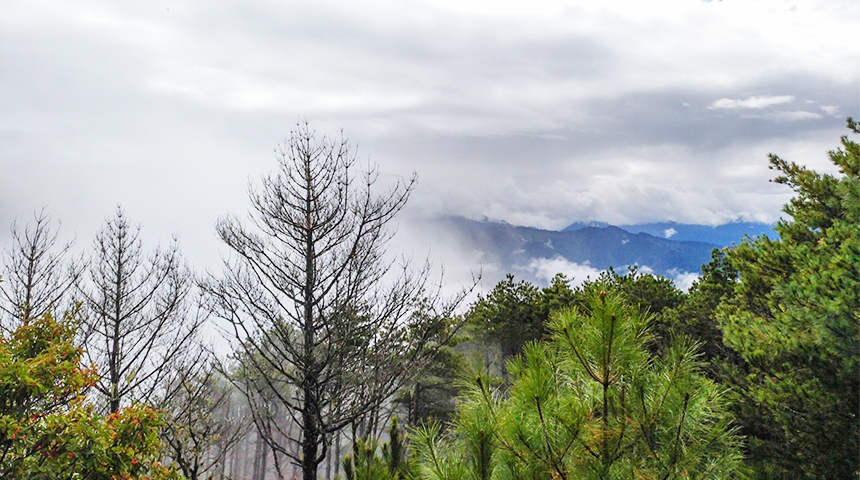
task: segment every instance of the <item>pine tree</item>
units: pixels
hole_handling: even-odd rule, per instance
[[[513,385],[506,394],[493,390],[478,376],[462,401],[456,426],[443,437],[435,425],[416,431],[413,444],[420,461],[422,476],[427,479],[554,478],[565,480],[584,478],[731,478],[741,469],[740,441],[732,425],[723,390],[699,373],[701,366],[695,344],[682,338],[676,339],[660,359],[649,353],[648,317],[628,302],[623,294],[601,281],[584,287],[585,306],[554,315],[549,327],[551,339],[544,343],[531,343],[524,348],[523,356],[508,363]]]
[[[353,452],[345,456],[341,462],[345,480],[399,480],[411,478],[412,473],[406,460],[405,437],[399,428],[397,418],[393,416],[389,429],[389,442],[383,443],[380,449],[377,442],[366,438],[357,438],[353,445]],[[381,457],[377,455],[377,450],[381,450]]]
[[[748,239],[727,253],[727,261],[737,270],[739,278],[717,312],[728,345],[735,349],[749,365],[749,374],[740,380],[743,387],[740,408],[744,422],[755,427],[750,442],[753,460],[763,466],[763,475],[779,478],[856,478],[860,469],[860,422],[857,417],[860,397],[860,211],[860,145],[843,136],[841,149],[828,154],[841,173],[837,176],[817,173],[771,154],[771,168],[782,172],[775,182],[790,186],[798,193],[784,209],[790,218],[777,224],[778,240],[765,237]],[[848,123],[854,133],[860,133],[860,126],[849,118]]]

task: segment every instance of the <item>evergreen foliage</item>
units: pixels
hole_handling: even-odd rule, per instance
[[[377,442],[366,438],[357,438],[353,445],[352,453],[345,456],[341,461],[345,480],[396,480],[413,478],[414,476],[406,459],[406,453],[405,436],[400,430],[397,418],[393,417],[389,429],[389,442],[383,443],[381,447],[381,457],[376,453],[380,449]]]
[[[625,295],[605,282],[594,282],[583,288],[584,305],[554,315],[549,327],[551,335],[546,343],[531,343],[523,349],[523,356],[508,363],[513,385],[507,393],[491,390],[481,376],[471,383],[463,398],[455,426],[444,436],[436,424],[419,429],[413,437],[413,447],[418,457],[422,479],[450,479],[589,478],[728,478],[738,476],[742,466],[740,440],[731,424],[724,392],[700,373],[701,363],[694,343],[680,338],[671,343],[662,359],[649,354],[648,317],[628,302]]]
[[[540,304],[540,290],[532,284],[524,280],[515,283],[514,275],[508,274],[505,279],[499,282],[488,295],[480,297],[471,307],[467,315],[469,322],[477,331],[485,334],[490,341],[498,344],[501,349],[503,361],[520,353],[524,345],[530,341],[539,340],[544,332],[544,323],[547,317]]]
[[[648,347],[654,354],[663,354],[668,347],[672,338],[678,331],[677,326],[669,322],[665,316],[667,312],[682,305],[686,299],[684,293],[675,286],[672,280],[661,276],[641,272],[636,266],[632,266],[625,274],[620,274],[611,268],[601,273],[595,281],[589,281],[585,284],[602,283],[608,288],[617,290],[622,293],[631,304],[639,309],[641,315],[648,316],[650,323],[649,327],[652,337]],[[574,292],[572,300],[569,305],[581,308],[587,307],[588,301],[587,289],[581,289]]]
[[[732,296],[738,273],[728,262],[726,256],[727,249],[714,249],[711,262],[702,266],[702,275],[693,285],[679,304],[662,312],[659,318],[662,328],[677,335],[684,335],[699,343],[706,375],[721,383],[728,382],[738,387],[737,379],[746,375],[747,365],[736,351],[724,343],[722,331],[717,322],[716,310],[720,303]]]
[[[765,237],[748,239],[727,253],[727,261],[738,273],[739,279],[717,312],[728,345],[737,350],[750,368],[747,376],[737,380],[747,385],[739,406],[746,423],[754,423],[758,429],[751,441],[753,461],[763,464],[764,474],[777,478],[857,478],[860,467],[860,422],[857,415],[860,402],[860,219],[860,145],[843,136],[842,149],[829,152],[830,160],[839,168],[840,176],[817,173],[771,154],[771,167],[782,173],[775,181],[792,187],[797,194],[784,209],[791,218],[778,223],[778,241]],[[849,119],[849,128],[859,134],[858,124]]]
[[[455,347],[461,342],[461,336],[457,335],[448,345],[440,347],[436,356],[414,380],[412,384],[405,388],[394,400],[406,412],[405,425],[411,427],[433,421],[447,423],[453,416],[455,412],[455,401],[461,389],[457,381],[466,367],[466,355]]]

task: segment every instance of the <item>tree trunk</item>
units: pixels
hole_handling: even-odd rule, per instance
[[[316,480],[317,476],[316,471],[318,450],[317,439],[319,435],[317,425],[316,418],[310,410],[307,400],[305,400],[306,404],[302,417],[303,423],[302,460],[303,480]]]
[[[121,335],[120,331],[121,317],[121,296],[123,292],[123,265],[121,261],[123,253],[121,248],[117,256],[117,263],[115,283],[114,313],[112,337],[108,340],[111,344],[109,350],[110,388],[109,413],[118,413],[120,402],[118,388],[119,390],[120,374],[119,356]]]
[[[335,449],[334,454],[335,460],[334,464],[335,472],[335,478],[339,478],[339,472],[341,453],[341,433],[339,430],[335,435]]]
[[[238,471],[237,473],[236,467],[237,461],[236,461],[240,451],[238,443],[232,451],[230,457],[230,470],[229,477],[236,480]]]
[[[267,475],[267,471],[269,447],[267,443],[263,442],[262,443],[260,459],[260,466],[259,475],[257,480],[265,480]]]
[[[332,456],[330,449],[328,453],[326,456],[326,478],[327,480],[331,480]],[[331,444],[331,434],[329,434],[329,440],[328,444]]]
[[[234,459],[234,463],[238,459],[238,477],[243,479],[247,478],[247,474],[249,461],[248,454],[248,446],[250,442],[250,435],[246,435],[244,440],[242,442],[242,446],[241,450],[238,454]]]
[[[218,477],[220,480],[224,480],[225,476],[227,457],[229,450],[227,444],[222,444],[220,453],[220,457],[218,465]]]
[[[252,480],[261,480],[261,471],[262,457],[264,453],[263,445],[263,441],[262,434],[258,432],[257,437],[255,445],[252,476]]]

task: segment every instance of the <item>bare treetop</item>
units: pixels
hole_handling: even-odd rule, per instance
[[[94,253],[89,265],[89,280],[79,288],[85,301],[84,330],[86,353],[91,361],[99,367],[100,378],[95,389],[105,398],[108,410],[115,413],[126,400],[145,401],[150,399],[170,372],[169,366],[191,349],[189,344],[202,322],[201,317],[189,308],[189,294],[194,283],[192,273],[183,260],[176,240],[166,249],[157,248],[146,256],[139,238],[140,227],[132,226],[121,208],[117,207],[115,215],[108,219],[93,243]]]
[[[80,262],[66,260],[66,256],[73,245],[73,241],[57,246],[59,222],[54,223],[44,208],[34,215],[35,223],[26,225],[22,231],[14,221],[11,227],[12,237],[12,245],[3,252],[4,265],[2,279],[0,283],[0,310],[2,314],[0,326],[6,329],[18,322],[36,318],[71,305],[66,297],[81,271]]]
[[[276,151],[278,172],[263,177],[259,189],[250,188],[250,227],[231,216],[219,219],[217,233],[237,256],[225,264],[224,277],[206,283],[217,315],[231,323],[242,375],[257,380],[244,384],[252,402],[273,397],[275,404],[301,426],[301,436],[290,435],[271,419],[272,407],[256,409],[258,425],[269,429],[267,440],[274,449],[302,466],[306,480],[316,479],[316,467],[326,454],[326,435],[339,430],[384,401],[432,356],[435,348],[449,337],[450,315],[454,303],[441,302],[439,285],[430,281],[427,263],[416,269],[407,261],[395,262],[384,257],[392,233],[386,226],[403,209],[417,181],[414,174],[379,196],[372,189],[379,176],[375,166],[359,173],[354,150],[346,139],[319,136],[303,122]],[[284,445],[291,442],[302,444],[300,455]]]

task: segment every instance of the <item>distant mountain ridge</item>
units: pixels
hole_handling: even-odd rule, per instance
[[[502,221],[490,220],[479,221],[458,217],[445,217],[440,220],[454,232],[458,234],[463,245],[481,253],[486,261],[496,264],[503,270],[510,272],[529,264],[532,259],[551,259],[560,257],[570,262],[602,270],[611,267],[623,272],[630,265],[646,267],[655,273],[669,277],[685,272],[699,273],[701,265],[710,260],[713,249],[739,242],[745,235],[774,234],[771,225],[749,222],[728,224],[716,227],[665,222],[637,225],[614,226],[604,222],[577,222],[560,231],[553,231],[514,225]]]
[[[722,246],[728,246],[733,243],[737,244],[747,235],[751,237],[755,235],[760,236],[764,234],[772,238],[778,238],[773,225],[753,222],[734,222],[716,226],[689,224],[682,224],[674,222],[658,222],[654,223],[631,225],[622,225],[618,227],[632,233],[646,233],[660,237],[684,241],[699,241],[716,244]]]

